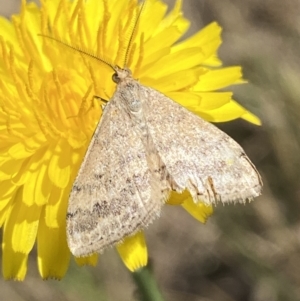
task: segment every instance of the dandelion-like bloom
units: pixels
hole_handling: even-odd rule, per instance
[[[92,135],[101,116],[101,107],[94,94],[108,100],[114,92],[115,85],[111,79],[112,71],[107,66],[82,55],[38,34],[50,35],[74,46],[89,50],[96,55],[122,67],[124,51],[128,45],[132,19],[136,18],[140,8],[135,0],[77,0],[43,0],[40,8],[23,0],[21,14],[13,16],[11,21],[0,18],[0,90],[0,224],[3,229],[3,254],[2,265],[4,277],[22,280],[26,275],[28,255],[37,241],[38,267],[42,278],[61,278],[66,272],[71,255],[66,242],[66,212],[69,193]],[[143,84],[158,90],[208,121],[219,122],[242,118],[258,125],[259,120],[232,99],[232,92],[214,92],[228,85],[242,83],[240,67],[222,68],[216,52],[221,42],[219,25],[213,23],[186,40],[176,43],[187,30],[189,23],[182,15],[180,0],[166,17],[166,5],[158,0],[149,0],[143,12],[129,52],[128,65],[137,79]],[[117,249],[126,266],[133,271],[147,263],[147,250],[143,233],[139,233],[126,239]],[[213,209],[200,204],[194,204],[188,194],[181,195],[172,195],[168,203],[180,205],[199,221],[204,222]],[[76,259],[79,264],[96,264],[97,254],[84,258]]]

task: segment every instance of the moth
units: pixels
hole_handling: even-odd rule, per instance
[[[124,238],[144,229],[160,215],[161,209],[168,198],[171,191],[182,192],[187,189],[195,202],[203,202],[209,205],[218,202],[243,202],[260,194],[262,182],[259,174],[241,147],[231,138],[216,127],[197,116],[154,89],[144,86],[133,78],[129,69],[115,67],[114,80],[117,84],[116,91],[106,106],[89,146],[70,195],[67,218],[67,230],[69,247],[75,256],[85,256],[92,253],[101,252],[107,247],[120,243]]]
[[[149,226],[160,214],[162,209],[172,190],[181,193],[187,189],[195,202],[202,202],[209,205],[218,203],[244,202],[261,194],[262,180],[257,170],[243,150],[233,139],[213,125],[205,121],[158,91],[143,85],[133,78],[130,69],[111,65],[103,61],[114,69],[113,81],[117,84],[115,93],[105,107],[102,117],[97,126],[82,163],[70,194],[67,215],[67,237],[70,250],[77,257],[83,256],[102,251],[106,248],[120,243],[125,237],[133,235]],[[91,55],[77,48],[80,53]],[[63,44],[73,49],[75,48],[64,43]]]

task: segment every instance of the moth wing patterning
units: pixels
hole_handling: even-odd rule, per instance
[[[146,103],[144,110],[148,128],[153,140],[154,145],[163,163],[165,164],[167,173],[170,175],[170,185],[172,189],[181,192],[186,189],[188,190],[195,201],[201,201],[207,204],[211,204],[217,201],[228,202],[235,201],[243,202],[259,195],[262,187],[262,182],[258,172],[243,150],[233,139],[213,125],[205,121],[170,99],[159,92],[150,88],[144,87]]]
[[[71,252],[76,256],[85,256],[96,252],[100,252],[107,247],[122,241],[125,236],[132,235],[150,224],[159,214],[166,197],[162,190],[162,183],[156,173],[150,170],[152,165],[155,170],[156,158],[154,153],[152,164],[149,160],[142,137],[131,118],[123,109],[121,102],[117,98],[119,93],[117,91],[106,107],[89,146],[70,195],[67,218],[67,232],[68,242]]]

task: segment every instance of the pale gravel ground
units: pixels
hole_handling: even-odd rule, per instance
[[[167,300],[178,301],[184,300],[195,301],[248,301],[282,300],[289,301],[300,300],[300,257],[299,236],[300,226],[299,219],[300,191],[299,187],[300,169],[299,151],[300,147],[299,130],[300,94],[299,81],[300,65],[299,58],[300,2],[295,0],[287,2],[276,0],[222,0],[184,0],[184,13],[192,19],[191,33],[212,21],[216,20],[224,27],[223,36],[224,43],[221,48],[220,55],[226,65],[242,65],[249,84],[240,86],[234,88],[236,99],[257,114],[263,121],[263,127],[256,127],[240,120],[220,126],[240,143],[259,168],[264,178],[264,195],[248,206],[219,206],[214,215],[205,226],[199,224],[178,208],[173,207],[165,209],[163,216],[147,232],[148,246],[156,276]],[[72,265],[66,277],[61,281],[41,281],[37,273],[35,254],[30,257],[28,277],[23,283],[6,282],[0,279],[0,300],[24,301],[53,300],[81,301],[85,300],[130,301],[135,300],[135,287],[129,273],[124,269],[115,252],[112,250],[105,253],[101,258],[97,268],[80,268]],[[16,12],[19,0],[0,0],[0,13],[6,15]]]

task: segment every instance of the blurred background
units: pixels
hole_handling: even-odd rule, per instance
[[[277,0],[183,0],[183,12],[192,22],[188,36],[214,20],[223,27],[223,42],[219,54],[225,66],[242,65],[245,77],[250,83],[231,88],[235,94],[235,99],[262,119],[262,126],[258,127],[241,120],[217,125],[241,144],[262,175],[264,183],[263,195],[250,204],[240,205],[218,206],[206,225],[202,225],[179,208],[170,206],[165,209],[161,218],[146,232],[151,264],[156,278],[167,301],[274,301],[278,300],[291,301],[300,300],[300,162],[299,158],[300,148],[299,120],[300,114],[300,0],[283,1]],[[132,301],[137,300],[137,290],[130,274],[125,268],[114,250],[108,250],[100,259],[96,268],[86,267],[81,269],[72,263],[65,278],[60,281],[41,281],[37,271],[35,250],[31,255],[26,280],[22,283],[0,280],[0,299],[15,301],[61,300],[72,301]],[[0,14],[8,17],[19,10],[20,0],[0,0]],[[167,0],[171,8],[175,0]]]

